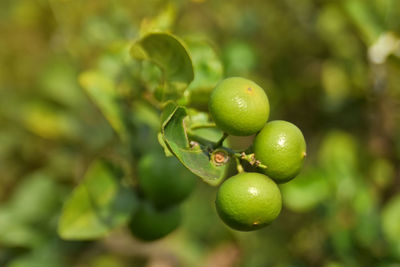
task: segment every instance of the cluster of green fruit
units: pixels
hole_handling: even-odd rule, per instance
[[[187,198],[195,188],[196,182],[196,177],[190,172],[174,157],[165,157],[165,154],[161,151],[152,151],[141,158],[138,164],[138,179],[139,193],[142,199],[140,206],[131,219],[129,224],[129,228],[134,236],[144,241],[153,241],[161,238],[167,235],[176,229],[180,225],[181,219],[181,213],[179,204]]]
[[[256,135],[252,148],[253,154],[247,155],[243,152],[236,158],[239,173],[225,180],[217,191],[216,206],[219,215],[224,222],[232,228],[241,231],[248,231],[255,230],[267,225],[279,215],[282,205],[281,194],[277,183],[287,182],[295,177],[301,170],[306,153],[306,146],[304,138],[300,130],[294,125],[285,121],[272,121],[267,123],[269,116],[269,103],[268,98],[264,90],[252,81],[242,78],[235,77],[223,80],[214,89],[211,94],[209,104],[209,112],[217,127],[221,129],[225,134],[213,151],[218,151],[231,148],[222,147],[223,140],[229,135],[234,136],[247,136]],[[179,204],[190,195],[195,186],[196,178],[174,157],[165,157],[164,152],[160,151],[152,152],[141,158],[138,164],[138,181],[139,191],[142,198],[141,206],[132,217],[129,227],[133,235],[142,240],[151,241],[164,237],[179,226],[181,218]],[[252,172],[245,171],[240,162],[244,155],[256,167]]]
[[[224,80],[218,84],[211,94],[209,105],[209,111],[215,123],[226,135],[245,136],[256,135],[252,148],[253,152],[253,162],[256,167],[255,172],[247,172],[240,168],[239,173],[226,180],[219,188],[216,199],[216,207],[219,215],[224,222],[232,228],[241,231],[248,231],[260,229],[278,217],[282,206],[281,194],[277,183],[284,183],[292,179],[301,171],[306,155],[306,144],[302,132],[292,123],[280,120],[268,122],[270,108],[268,98],[264,90],[252,81],[243,78],[233,77]]]

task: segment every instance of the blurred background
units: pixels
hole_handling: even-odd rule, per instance
[[[349,0],[343,1],[309,0],[298,1],[288,0],[227,1],[213,0],[172,1],[148,0],[103,0],[91,1],[53,0],[1,0],[0,8],[0,266],[91,266],[95,267],[150,266],[330,266],[400,266],[400,0]],[[182,226],[172,234],[158,242],[144,243],[131,237],[124,227],[120,227],[104,238],[96,241],[64,241],[57,235],[57,224],[63,202],[79,182],[92,159],[115,143],[115,133],[79,84],[79,74],[91,68],[99,68],[107,72],[117,71],[121,61],[115,47],[132,42],[147,27],[151,27],[152,23],[183,38],[202,38],[211,44],[223,67],[218,69],[223,77],[242,76],[253,80],[266,89],[271,105],[271,119],[283,119],[295,123],[304,133],[308,147],[308,159],[302,173],[294,181],[281,186],[285,207],[276,221],[261,231],[245,233],[229,230],[218,218],[213,205],[216,189],[199,181],[196,190],[183,205],[184,213]],[[135,82],[130,82],[124,88],[135,88]]]

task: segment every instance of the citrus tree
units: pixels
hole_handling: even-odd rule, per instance
[[[400,259],[399,222],[400,126],[399,33],[400,1],[388,0],[306,1],[293,5],[286,1],[129,1],[104,0],[92,1],[17,1],[0,1],[2,38],[0,58],[0,119],[0,265],[9,267],[22,266],[143,266],[169,262],[171,266],[223,266],[221,260],[242,266],[394,266]],[[140,241],[161,241],[148,244]],[[307,152],[303,135],[307,138]]]
[[[301,169],[306,153],[304,137],[297,127],[287,121],[274,121],[267,123],[270,111],[269,101],[266,92],[253,81],[239,77],[224,78],[220,69],[221,64],[212,47],[204,40],[183,40],[169,33],[149,30],[131,44],[116,45],[109,53],[117,53],[119,60],[110,66],[101,64],[97,67],[82,73],[79,79],[82,86],[103,114],[119,137],[118,142],[110,147],[110,151],[93,160],[83,180],[66,201],[59,223],[58,233],[65,239],[95,239],[104,236],[117,227],[128,224],[132,234],[142,240],[151,241],[164,237],[178,227],[181,219],[179,205],[193,191],[197,177],[211,186],[219,187],[216,202],[217,212],[225,223],[234,229],[244,231],[256,230],[268,224],[278,217],[282,204],[281,193],[276,183],[285,182],[295,177]],[[255,136],[254,146],[251,141],[241,148],[235,146],[238,142],[233,139],[225,140],[230,136],[241,138]]]

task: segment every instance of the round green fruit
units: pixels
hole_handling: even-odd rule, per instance
[[[179,207],[175,206],[168,209],[160,210],[155,209],[153,206],[147,203],[143,203],[139,208],[132,218],[129,224],[129,228],[133,236],[144,241],[153,241],[164,237],[176,229],[180,225],[181,219],[181,213]]]
[[[140,188],[146,199],[153,203],[158,208],[164,208],[178,204],[188,197],[194,189],[196,184],[196,177],[189,171],[174,157],[167,157],[161,152],[151,152],[142,157],[138,165],[138,179]]]
[[[236,230],[243,231],[250,231],[259,229],[265,226],[277,218],[281,210],[282,203],[280,190],[275,182],[263,174],[250,172],[244,172],[236,175],[226,180],[220,187],[217,193],[216,202],[216,208],[220,217],[227,225]]]
[[[257,135],[254,142],[254,151],[256,159],[260,160],[263,165],[266,165],[267,168],[263,169],[263,172],[278,183],[284,183],[294,178],[300,171],[303,165],[306,155],[306,144],[302,133],[298,127],[287,121],[278,120],[267,123],[263,129]]]
[[[232,77],[221,81],[214,89],[211,94],[209,104],[209,111],[214,121],[219,128],[230,135],[241,136],[248,136],[256,133],[263,128],[268,119],[270,110],[268,98],[263,89],[255,83],[247,79],[236,77]]]

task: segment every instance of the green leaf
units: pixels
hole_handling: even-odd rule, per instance
[[[172,3],[168,3],[166,7],[156,16],[152,18],[147,18],[143,19],[141,24],[140,31],[141,35],[145,35],[147,33],[157,31],[166,31],[170,30],[174,23],[176,19],[176,8],[174,4]]]
[[[400,222],[400,193],[391,199],[385,206],[382,213],[382,218],[381,216],[382,222],[383,232],[387,240],[391,243],[393,252],[400,258]]]
[[[133,192],[122,185],[120,179],[121,174],[108,163],[103,160],[96,160],[90,167],[86,173],[83,181],[72,193],[65,203],[59,223],[58,232],[63,239],[73,240],[94,239],[102,237],[108,234],[113,229],[126,223],[130,216],[137,206],[137,200]]]
[[[15,214],[14,210],[9,207],[2,207],[0,210],[0,244],[12,247],[14,246],[19,247],[34,247],[42,243],[44,238],[42,232],[38,231],[36,227],[25,222],[20,220]]]
[[[191,58],[183,42],[173,35],[168,33],[154,32],[144,36],[133,44],[130,51],[133,58],[141,60],[149,60],[155,63],[163,72],[163,80],[160,85],[158,98],[162,100],[175,99],[180,97],[186,88],[194,78],[193,66]]]
[[[225,165],[217,166],[210,161],[210,154],[206,147],[201,147],[200,145],[190,146],[188,137],[186,131],[186,124],[185,120],[187,117],[187,113],[185,108],[178,106],[171,112],[172,104],[168,106],[166,113],[170,114],[161,116],[166,119],[162,125],[162,132],[165,143],[166,143],[171,151],[185,167],[198,176],[205,182],[211,185],[216,186],[222,182],[229,170],[230,164],[234,160],[229,160]]]
[[[63,194],[62,188],[53,180],[43,172],[36,172],[28,177],[24,178],[13,193],[11,199],[0,207],[0,243],[7,246],[30,247],[34,247],[45,242],[46,236],[44,233],[50,226],[52,220],[58,211],[61,205],[60,199]]]
[[[350,172],[354,172],[357,168],[359,158],[357,152],[358,154],[358,145],[357,141],[353,136],[346,132],[333,130],[328,133],[324,138],[320,146],[318,158],[320,165],[328,170],[338,174],[346,173]]]
[[[137,121],[150,127],[153,129],[158,130],[160,127],[160,117],[158,112],[153,108],[145,103],[144,103],[140,101],[137,101],[133,103],[134,120],[138,120]]]
[[[79,122],[68,113],[61,109],[55,107],[43,101],[31,101],[26,103],[20,111],[24,112],[22,117],[21,115],[22,122],[27,129],[33,133],[44,138],[57,140],[62,139],[76,139],[79,134]]]
[[[193,135],[199,136],[215,143],[219,141],[223,135],[223,133],[215,124],[211,119],[208,113],[204,112],[200,112],[195,109],[188,109],[188,118],[186,122],[187,129],[189,129]]]
[[[203,110],[207,110],[209,97],[213,88],[215,87],[217,83],[223,79],[224,70],[220,59],[213,47],[208,41],[200,38],[193,37],[187,38],[185,40],[190,50],[194,68],[195,78],[188,88],[189,105]]]
[[[37,172],[24,179],[22,183],[20,183],[17,189],[14,193],[9,203],[9,207],[13,210],[13,213],[19,221],[23,221],[25,223],[42,223],[47,220],[53,214],[58,211],[61,205],[61,198],[60,196],[63,192],[62,188],[49,176],[43,172]]]
[[[223,47],[223,55],[226,71],[227,76],[236,76],[238,75],[243,76],[247,76],[251,74],[257,65],[257,57],[256,52],[250,43],[240,40],[234,40],[229,42],[226,46]]]
[[[367,1],[353,0],[348,0],[343,2],[345,10],[346,10],[356,27],[358,27],[363,36],[364,39],[367,44],[370,45],[384,32],[384,27],[380,24],[376,13],[371,7]]]
[[[325,173],[321,170],[317,169],[310,169],[306,170],[297,177],[292,181],[288,183],[281,185],[282,195],[285,206],[294,211],[301,212],[305,212],[309,211],[315,207],[319,204],[323,202],[331,195],[331,191],[329,182],[327,181]]]
[[[157,138],[159,143],[163,149],[164,151],[165,156],[169,157],[173,155],[169,149],[169,148],[165,142],[163,138],[163,136],[161,132],[160,132],[157,134]]]
[[[114,130],[119,134],[122,140],[126,140],[127,136],[127,131],[123,120],[124,114],[120,102],[119,97],[115,89],[115,85],[113,79],[105,75],[98,71],[93,70],[82,73],[79,77],[79,81],[81,85],[85,90],[94,102],[99,108],[103,114],[109,122]]]

